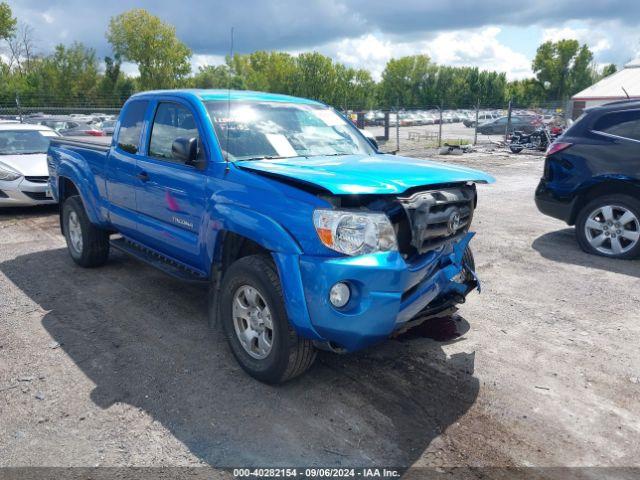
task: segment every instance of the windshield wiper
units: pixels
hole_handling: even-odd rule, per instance
[[[300,156],[301,155],[293,156],[276,156],[267,155],[263,156],[252,157],[248,158],[235,160],[238,161],[256,161],[265,160],[280,159],[295,158],[299,158]]]
[[[323,157],[338,156],[342,156],[353,155],[353,153],[333,153],[329,154],[304,155],[286,156],[274,156],[268,155],[235,160],[236,161],[258,161],[262,160],[283,159],[304,158]]]

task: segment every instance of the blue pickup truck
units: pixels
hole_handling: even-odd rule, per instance
[[[208,284],[209,320],[213,328],[221,327],[232,352],[245,372],[266,383],[280,383],[303,373],[313,362],[318,348],[347,353],[365,348],[433,317],[450,314],[478,284],[469,242],[473,234],[469,230],[477,200],[475,183],[492,183],[490,175],[470,169],[380,153],[374,141],[363,135],[350,121],[328,106],[310,100],[275,94],[210,90],[150,91],[132,96],[122,109],[110,146],[57,138],[51,141],[48,156],[51,191],[60,204],[61,229],[73,260],[82,267],[98,267],[106,262],[111,248],[118,249],[185,281]]]

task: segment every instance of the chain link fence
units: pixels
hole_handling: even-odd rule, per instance
[[[510,135],[515,131],[523,131],[529,133],[542,126],[564,129],[572,115],[570,102],[559,102],[549,102],[536,107],[525,107],[510,103],[503,105],[483,105],[477,104],[472,108],[452,108],[444,105],[407,108],[398,107],[392,109],[350,110],[346,112],[359,128],[368,130],[377,140],[382,151],[412,156],[421,156],[424,152],[447,146],[504,146]]]
[[[571,117],[571,103],[556,101],[533,107],[509,103],[498,105],[475,105],[467,108],[451,107],[445,105],[404,108],[400,106],[393,108],[352,109],[342,110],[358,127],[371,133],[377,140],[381,151],[419,157],[445,146],[503,146],[511,133],[519,129],[528,133],[543,125],[564,128]],[[59,99],[32,96],[24,99],[17,95],[12,100],[0,100],[0,119],[16,119],[26,121],[47,116],[56,117],[69,117],[85,121],[93,116],[117,116],[127,98],[117,99],[97,96]]]

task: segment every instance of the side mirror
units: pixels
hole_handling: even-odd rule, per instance
[[[195,165],[198,161],[198,139],[194,137],[192,138],[179,137],[174,140],[172,144],[172,155],[174,159],[189,165]]]

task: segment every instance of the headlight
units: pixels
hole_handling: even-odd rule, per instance
[[[0,164],[0,180],[11,181],[15,180],[23,176],[19,173],[2,164]]]
[[[314,211],[313,218],[314,225],[320,239],[325,246],[341,253],[354,256],[382,251],[388,251],[397,250],[397,242],[393,227],[387,216],[381,213],[370,213],[350,211],[318,209]]]

